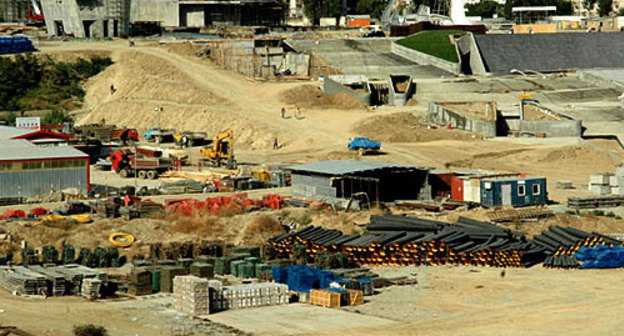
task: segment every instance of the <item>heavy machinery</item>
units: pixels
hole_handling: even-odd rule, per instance
[[[200,156],[202,160],[209,163],[214,166],[224,166],[230,169],[235,169],[237,165],[234,157],[233,148],[233,131],[230,129],[217,133],[217,135],[211,146],[206,146],[200,150]]]
[[[87,141],[85,140],[114,141],[119,141],[125,145],[139,141],[139,135],[137,130],[133,128],[118,127],[115,125],[106,125],[103,120],[102,123],[77,126],[73,127],[68,124],[64,124],[62,129],[63,131],[75,136],[77,140]]]
[[[122,177],[126,178],[136,175],[136,177],[144,179],[157,179],[161,173],[168,171],[172,165],[170,160],[160,157],[152,157],[139,154],[137,155],[133,152],[129,150],[117,150],[111,155],[110,159],[112,163],[112,169]]]
[[[162,129],[158,127],[152,127],[144,134],[146,139],[151,142],[152,141],[158,143],[169,141],[173,141],[174,137],[176,133],[174,129]]]
[[[182,138],[187,138],[186,146],[191,147],[197,144],[202,144],[205,140],[207,136],[206,132],[183,131],[173,136],[176,145],[180,146]]]

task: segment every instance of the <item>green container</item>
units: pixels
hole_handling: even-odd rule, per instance
[[[260,262],[260,258],[256,257],[246,257],[245,260],[246,262],[250,262],[255,264],[256,263]]]
[[[188,271],[186,272],[190,272],[190,267],[192,263],[193,265],[194,260],[191,258],[181,258],[177,260],[176,266],[183,267]]]
[[[255,276],[255,264],[250,262],[244,262],[238,267],[239,272],[238,277],[245,278],[254,278]]]
[[[243,260],[246,258],[252,256],[248,253],[233,253],[229,255],[232,260]]]
[[[230,255],[236,254],[239,253],[245,253],[250,255],[251,256],[260,258],[260,248],[256,246],[239,246],[230,249]]]
[[[258,263],[256,264],[255,265],[255,277],[258,278],[262,278],[263,276],[263,274],[270,274],[271,270],[271,266],[267,265],[269,264],[262,263]]]
[[[169,293],[173,291],[173,280],[176,276],[183,275],[187,275],[186,269],[184,267],[174,266],[166,266],[161,269],[161,284],[160,291]]]
[[[197,263],[193,263],[190,267],[190,274],[198,277],[205,278],[214,278],[214,266],[210,264],[205,263],[201,263],[195,262]]]
[[[152,269],[151,272],[151,287],[154,292],[156,292],[160,291],[161,285],[161,269]]]
[[[236,260],[231,262],[231,265],[230,270],[231,268],[230,274],[231,274],[237,277],[240,277],[241,265],[245,264],[245,261],[240,260]]]
[[[215,260],[215,273],[219,275],[224,275],[231,274],[231,264],[232,258],[230,257],[220,257]]]
[[[198,262],[205,263],[215,265],[216,261],[218,258],[219,257],[205,255],[202,255],[198,256],[194,259]]]
[[[154,263],[157,265],[162,266],[176,266],[176,262],[173,260],[169,260],[165,259],[167,260],[158,260]]]

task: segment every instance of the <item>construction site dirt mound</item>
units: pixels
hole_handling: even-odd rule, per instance
[[[258,214],[249,220],[243,229],[241,243],[245,245],[251,245],[260,246],[264,245],[269,238],[282,234],[286,232],[277,219],[273,216],[262,214]]]
[[[367,137],[381,141],[396,142],[425,142],[443,140],[481,140],[482,136],[465,131],[436,128],[428,128],[429,124],[424,117],[418,117],[408,112],[402,112],[386,115],[376,116],[365,120],[356,125],[353,130],[359,134]]]
[[[110,57],[112,52],[105,50],[72,50],[70,51],[47,51],[40,53],[35,54],[36,56],[41,57],[49,57],[55,61],[60,62],[73,62],[80,58],[87,59],[97,56],[100,57]]]
[[[183,56],[197,56],[198,52],[200,52],[208,48],[206,47],[208,46],[194,45],[193,46],[190,42],[187,41],[179,43],[167,43],[160,45],[163,48],[170,52]]]
[[[295,104],[300,107],[306,108],[327,109],[345,109],[343,110],[357,109],[361,110],[366,108],[365,104],[361,101],[352,97],[345,93],[333,94],[324,94],[321,89],[313,85],[304,85],[286,90],[282,93],[281,100],[284,104]]]
[[[612,170],[616,163],[607,152],[600,151],[588,145],[583,145],[579,146],[567,146],[550,150],[537,158],[537,162],[544,163],[564,163],[577,164],[579,160],[587,161],[606,170]]]

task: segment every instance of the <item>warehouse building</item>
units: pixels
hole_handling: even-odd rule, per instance
[[[28,141],[39,146],[67,146],[72,136],[64,134],[41,130],[22,129],[14,127],[4,126],[0,126],[0,140],[17,140],[19,139]]]
[[[370,161],[329,160],[287,167],[292,177],[292,195],[296,197],[323,198],[350,198],[354,193],[365,192],[371,202],[403,200],[430,199],[427,186],[428,169],[409,165]]]
[[[89,156],[69,146],[44,147],[33,144],[26,140],[10,140],[0,139],[0,199],[20,199],[50,194],[52,192],[73,188],[83,194],[90,190]]]

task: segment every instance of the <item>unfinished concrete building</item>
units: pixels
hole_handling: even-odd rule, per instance
[[[71,35],[82,38],[87,37],[117,37],[128,33],[130,24],[136,22],[154,22],[159,24],[163,27],[200,27],[219,24],[232,26],[243,25],[260,25],[273,26],[283,24],[287,6],[276,0],[225,0],[221,1],[185,0],[42,0],[42,7],[45,17],[48,33],[55,36],[66,35]]]
[[[29,8],[29,4],[28,0],[0,0],[0,22],[15,22],[26,21]]]
[[[100,37],[117,37],[128,32],[128,10],[130,0],[42,0],[42,7],[44,14],[48,34],[53,36],[72,35],[79,38]]]

